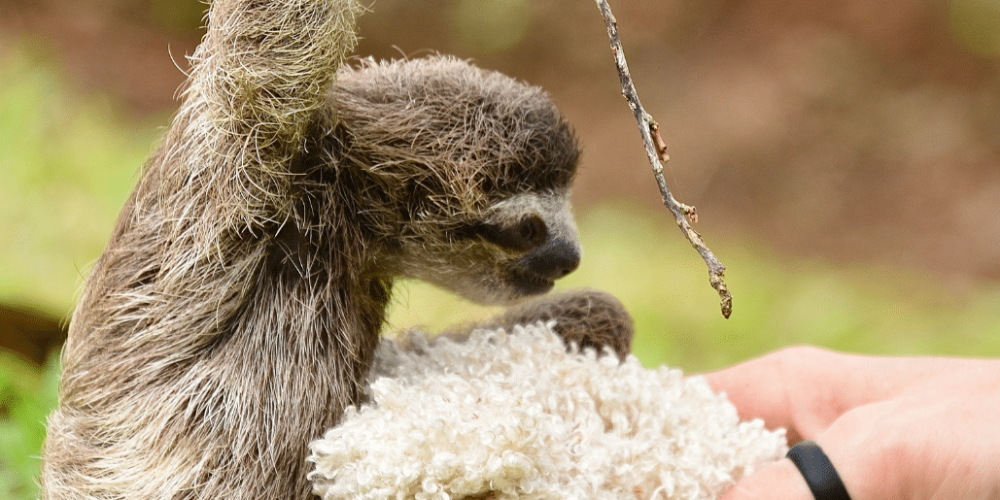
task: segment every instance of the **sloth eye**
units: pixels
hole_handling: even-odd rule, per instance
[[[547,229],[543,221],[537,216],[532,215],[520,222],[515,228],[521,240],[527,243],[530,247],[534,247],[544,242],[547,236]]]
[[[526,251],[534,248],[544,243],[548,236],[547,228],[543,220],[538,215],[530,215],[515,225],[505,228],[493,225],[485,224],[476,227],[476,232],[485,239],[501,247],[516,251]]]

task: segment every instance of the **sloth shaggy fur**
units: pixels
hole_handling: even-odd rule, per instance
[[[216,0],[209,6],[207,33],[191,58],[191,70],[178,112],[119,217],[107,247],[94,266],[73,315],[64,352],[58,407],[49,419],[42,476],[44,500],[308,500],[313,494],[307,475],[308,443],[339,422],[346,408],[367,401],[368,381],[394,278],[422,278],[482,302],[512,304],[550,290],[554,280],[577,267],[580,249],[567,198],[579,155],[573,132],[543,91],[452,58],[434,57],[409,61],[342,63],[355,45],[355,19],[361,9],[354,0]],[[539,318],[556,320],[556,331],[581,344],[628,353],[632,324],[616,300],[587,291],[521,306],[487,324],[508,329]]]
[[[206,36],[191,58],[192,67],[179,110],[121,214],[106,249],[93,268],[73,316],[64,354],[59,406],[49,419],[42,478],[43,498],[83,500],[190,499],[200,498],[305,500],[312,496],[306,473],[307,443],[337,423],[345,407],[361,401],[395,276],[426,277],[481,301],[513,302],[551,287],[551,280],[573,268],[579,251],[565,199],[579,154],[573,133],[541,90],[447,57],[341,67],[355,43],[355,18],[361,10],[353,0],[217,0],[210,5]],[[552,276],[537,277],[524,269],[523,254],[485,240],[523,209],[536,211],[550,226],[548,237],[569,258]]]

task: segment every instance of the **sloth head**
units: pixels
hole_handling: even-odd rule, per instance
[[[571,128],[542,90],[453,58],[435,57],[423,59],[379,63],[367,62],[356,68],[341,70],[335,90],[337,168],[348,168],[366,174],[364,199],[374,201],[365,208],[381,233],[382,264],[390,274],[425,280],[480,302],[506,304],[551,290],[554,281],[577,268],[581,251],[568,199],[579,156],[578,144]]]

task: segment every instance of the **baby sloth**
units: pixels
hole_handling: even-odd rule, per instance
[[[319,145],[313,167],[308,168],[318,187],[350,177],[354,203],[364,203],[357,215],[374,241],[367,251],[378,254],[380,274],[421,278],[480,302],[507,304],[551,290],[555,280],[574,270],[580,262],[580,248],[568,201],[569,189],[580,154],[572,130],[540,88],[529,87],[499,73],[485,71],[453,58],[434,58],[363,65],[359,68],[341,70],[332,98],[337,124]]]
[[[122,212],[107,247],[91,273],[72,320],[64,355],[59,407],[49,419],[42,480],[45,499],[195,499],[310,499],[306,462],[308,442],[337,423],[346,406],[360,401],[395,277],[418,277],[482,302],[510,304],[551,290],[554,281],[577,267],[581,253],[567,198],[579,155],[573,131],[541,90],[447,57],[340,67],[354,45],[355,17],[360,10],[353,0],[217,0],[210,6],[207,34],[195,53],[181,108]],[[583,291],[567,321],[579,332],[581,306],[614,300]],[[626,349],[631,329],[618,330],[616,350]],[[546,319],[560,319],[559,307],[543,307]]]

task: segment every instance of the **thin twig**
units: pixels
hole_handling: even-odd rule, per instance
[[[606,0],[595,0],[605,22],[611,46],[621,83],[623,94],[635,116],[650,163],[665,206],[671,211],[678,226],[706,263],[708,267],[711,286],[719,293],[722,313],[725,318],[729,318],[732,311],[732,297],[723,279],[725,267],[706,246],[699,233],[694,230],[689,221],[697,223],[697,215],[694,207],[679,203],[672,195],[664,177],[662,162],[670,160],[666,154],[666,145],[660,136],[657,122],[642,108],[628,69],[617,28],[617,23]]]

